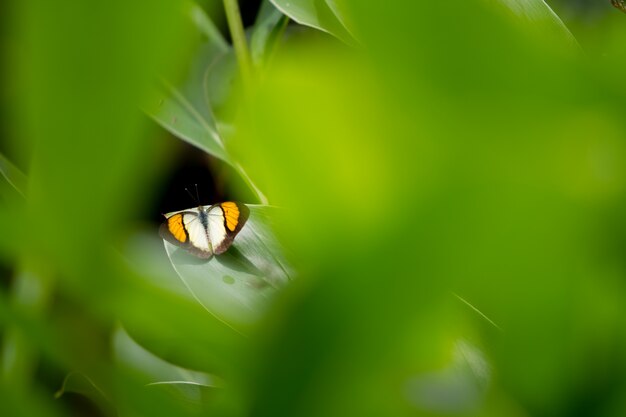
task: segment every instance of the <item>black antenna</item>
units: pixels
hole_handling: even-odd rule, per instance
[[[187,193],[190,197],[195,203],[197,205],[199,205],[199,199],[198,199],[189,191],[187,187],[184,188]],[[196,190],[197,192],[197,188],[196,186]]]
[[[194,184],[195,186],[197,202],[198,205],[200,205],[200,200],[198,188],[197,182],[196,184]]]

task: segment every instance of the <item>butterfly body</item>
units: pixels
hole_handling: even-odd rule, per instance
[[[249,208],[243,204],[235,202],[224,202],[208,206],[201,206],[194,208],[166,214],[166,220],[161,226],[159,230],[161,237],[173,244],[186,249],[191,253],[201,258],[206,259],[224,252],[230,247],[235,237],[247,221],[249,214]]]

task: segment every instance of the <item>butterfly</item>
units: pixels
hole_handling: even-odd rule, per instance
[[[166,221],[161,224],[159,233],[162,238],[175,245],[183,248],[200,258],[206,259],[211,258],[214,254],[218,255],[224,253],[231,245],[235,237],[240,231],[249,217],[249,208],[244,204],[229,201],[207,206],[203,206],[165,214]]]

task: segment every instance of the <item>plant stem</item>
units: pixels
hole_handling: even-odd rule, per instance
[[[223,0],[223,2],[235,52],[239,65],[244,87],[247,91],[252,81],[252,67],[251,60],[247,45],[245,34],[237,0]]]
[[[253,73],[252,68],[252,60],[248,48],[244,29],[237,0],[223,0],[225,10],[228,24],[231,35],[233,45],[239,66],[245,93],[249,91],[251,86]],[[253,182],[241,165],[237,164],[233,164],[244,180],[257,196],[261,204],[267,205],[268,201],[266,197]]]

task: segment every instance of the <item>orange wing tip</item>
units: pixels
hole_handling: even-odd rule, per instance
[[[223,210],[227,228],[230,232],[234,232],[241,221],[241,211],[238,204],[234,202],[225,202],[221,204],[222,211]]]
[[[178,241],[183,243],[187,241],[187,233],[183,224],[183,217],[181,214],[177,214],[167,219],[168,229],[172,236]]]

